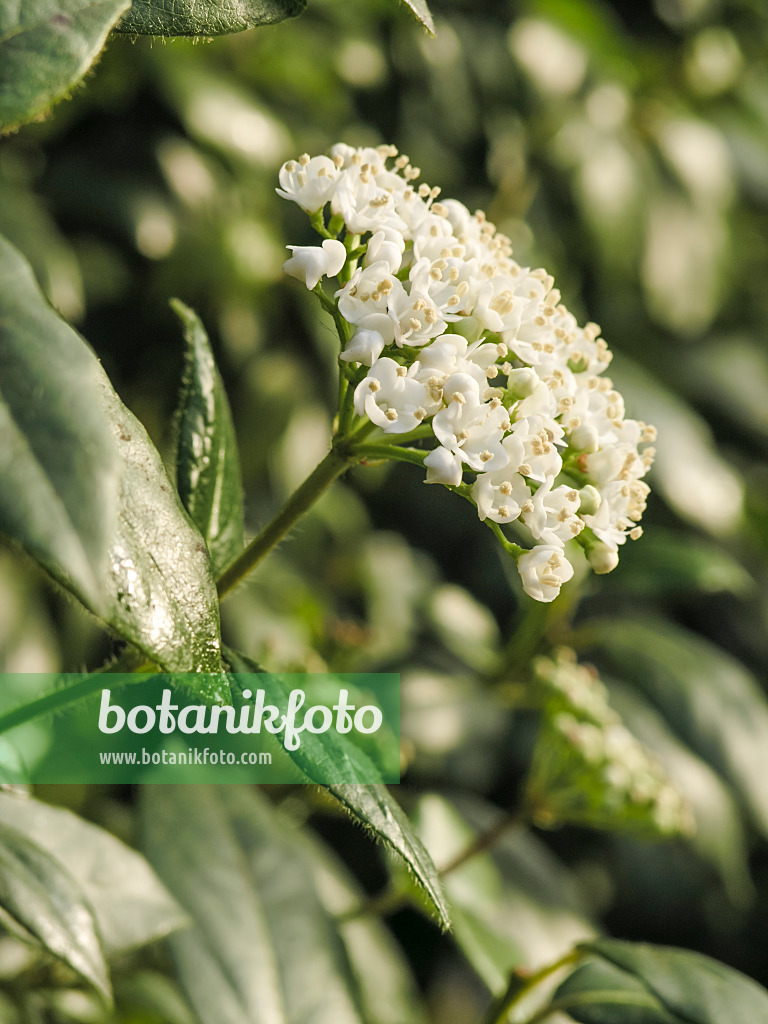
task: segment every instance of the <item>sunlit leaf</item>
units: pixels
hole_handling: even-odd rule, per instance
[[[101,409],[112,425],[124,463],[119,500],[118,522],[109,549],[110,566],[108,576],[109,604],[103,619],[167,672],[217,673],[221,671],[218,600],[205,543],[187,516],[167,476],[160,457],[141,424],[123,404],[104,376],[101,383]],[[207,697],[218,701],[229,698],[224,677],[218,682],[213,675],[201,676]]]
[[[237,444],[228,401],[204,327],[196,313],[175,299],[172,306],[184,325],[187,353],[184,383],[178,414],[177,486],[182,502],[205,540],[210,554],[213,572],[217,574],[240,553],[244,545],[242,490]]]
[[[30,0],[24,3],[2,0],[0,4],[0,133],[11,130],[28,121],[41,116],[56,102],[66,96],[94,62],[104,45],[108,33],[129,5],[129,0]]]
[[[189,520],[171,486],[160,457],[141,424],[121,402],[89,347],[44,301],[25,261],[8,242],[0,242],[0,265],[7,275],[0,311],[0,430],[2,434],[0,521],[4,531],[29,551],[59,582],[72,591],[106,623],[167,671],[216,673],[221,669],[217,595],[205,543]],[[223,699],[226,690],[208,677],[210,699]]]
[[[77,883],[57,858],[19,831],[3,822],[0,826],[0,906],[10,918],[46,950],[65,963],[110,1000],[111,993],[107,969],[93,913]]]
[[[2,793],[0,797],[0,821],[23,833],[32,842],[47,850],[59,861],[79,886],[93,911],[104,948],[109,955],[135,948],[162,937],[187,923],[185,916],[159,880],[143,856],[106,831],[63,808],[51,806],[40,801]]]
[[[308,0],[228,0],[224,2],[184,0],[180,3],[165,0],[161,3],[154,3],[149,0],[134,0],[131,6],[118,28],[119,31],[150,35],[169,36],[215,36],[238,32],[258,26],[274,24],[302,13]]]
[[[64,585],[73,590],[97,612],[105,609],[108,542],[114,530],[121,461],[114,435],[98,404],[103,371],[85,341],[58,316],[44,298],[24,257],[4,239],[0,239],[0,518],[0,530],[20,544]]]

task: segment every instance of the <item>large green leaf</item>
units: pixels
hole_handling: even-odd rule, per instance
[[[152,786],[144,791],[145,849],[160,874],[196,923],[194,929],[174,935],[171,942],[184,992],[204,1024],[362,1024],[344,948],[334,922],[317,894],[314,879],[294,828],[278,821],[270,807],[253,791],[242,787]]]
[[[237,443],[228,401],[204,327],[196,314],[181,302],[174,300],[171,305],[183,324],[187,348],[185,379],[178,412],[178,439],[176,468],[177,486],[182,502],[205,540],[211,557],[213,572],[217,575],[242,551],[244,544],[242,488]]]
[[[218,599],[205,543],[185,512],[169,480],[158,453],[140,422],[128,411],[104,376],[101,383],[101,410],[112,425],[124,463],[117,525],[109,548],[108,607],[103,619],[165,670],[171,672],[217,673],[221,670]],[[209,675],[203,677],[206,698],[222,700],[229,698],[225,682]]]
[[[16,541],[62,583],[77,593],[97,612],[105,610],[109,539],[115,528],[121,461],[112,430],[98,407],[103,372],[88,345],[53,310],[43,296],[24,257],[4,239],[0,238],[0,485],[0,530]]]
[[[556,1000],[581,1024],[695,1024],[749,1024],[768,1019],[768,992],[746,976],[708,957],[682,949],[607,939],[584,943],[580,948],[599,957],[616,971],[590,970],[579,978],[570,977],[558,991]],[[597,1007],[612,1007],[612,1014],[600,1014]],[[590,1001],[588,983],[593,985],[594,1002]],[[575,999],[575,993],[581,991],[582,1006]]]
[[[578,644],[599,651],[600,663],[647,694],[680,737],[733,785],[764,834],[768,834],[768,790],[764,784],[768,773],[768,701],[753,677],[736,659],[697,635],[662,621],[603,619],[586,622],[577,633]]]
[[[720,775],[675,736],[663,718],[636,689],[613,680],[605,680],[610,689],[610,702],[632,733],[659,758],[672,784],[685,798],[693,814],[696,829],[686,842],[718,869],[731,899],[736,905],[745,905],[753,891],[748,865],[748,852],[742,813],[733,792]],[[656,857],[669,866],[677,862],[668,856],[667,847],[644,845],[646,858]]]
[[[288,753],[307,780],[324,786],[352,816],[402,858],[434,908],[442,927],[450,927],[449,913],[436,868],[403,810],[383,784],[357,784],[354,779],[377,777],[377,769],[362,751],[340,734],[329,732],[320,734],[303,734],[301,746]],[[261,684],[265,689],[270,702],[283,709],[287,706],[287,695],[276,679],[264,673]],[[234,673],[252,673],[261,671],[258,665],[242,654],[226,649],[225,656]],[[239,700],[236,680],[232,685],[235,701]],[[345,773],[351,781],[327,782],[329,778],[344,779]]]
[[[6,242],[0,241],[0,268],[7,276],[0,308],[0,485],[0,525],[52,574],[107,624],[167,671],[217,673],[221,670],[218,600],[205,543],[184,510],[168,478],[159,455],[140,423],[122,403],[88,345],[46,304],[24,259]],[[209,675],[204,678],[205,697],[222,701],[228,694],[224,683]]]
[[[640,980],[604,961],[590,961],[575,970],[558,989],[552,1008],[567,1010],[568,1019],[584,1024],[681,1024],[680,1018],[668,1015],[661,1002],[644,986]]]
[[[46,950],[65,963],[110,1000],[111,993],[107,969],[93,913],[88,905],[78,884],[60,862],[45,849],[14,828],[0,822],[0,906],[13,922],[21,928],[21,933],[31,935]]]
[[[108,33],[129,5],[129,0],[26,0],[22,3],[11,0],[0,0],[0,132],[11,130],[28,121],[41,116],[57,101],[63,98],[89,69],[102,49]]]
[[[63,808],[51,806],[37,800],[0,793],[0,822],[24,834],[28,840],[51,853],[79,886],[94,914],[104,949],[108,955],[124,952],[162,937],[186,923],[186,917],[160,881],[143,856],[106,831]]]
[[[223,0],[203,0],[205,2],[165,0],[156,4],[148,0],[133,0],[132,5],[118,27],[117,31],[162,36],[215,36],[238,32],[258,26],[272,24],[300,15],[305,9],[307,0]]]

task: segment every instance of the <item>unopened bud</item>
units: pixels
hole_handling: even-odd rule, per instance
[[[576,451],[581,452],[593,453],[598,450],[599,444],[598,433],[594,426],[583,424],[571,431],[568,438],[570,448]]]
[[[508,376],[508,392],[516,399],[522,399],[530,396],[534,391],[539,381],[539,377],[534,369],[527,367],[510,370]]]
[[[586,551],[587,558],[595,574],[606,574],[612,571],[618,564],[619,558],[617,550],[611,548],[603,542],[599,541],[590,546]]]
[[[580,489],[578,493],[580,501],[578,512],[583,515],[595,515],[599,508],[602,502],[602,497],[600,491],[594,486],[590,484]]]

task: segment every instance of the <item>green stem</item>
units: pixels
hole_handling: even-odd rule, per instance
[[[508,988],[490,1007],[484,1019],[483,1024],[504,1024],[508,1017],[510,1011],[527,997],[539,984],[564,967],[577,961],[583,954],[578,950],[572,950],[552,964],[545,966],[525,979],[516,973],[512,974]],[[554,1011],[548,1006],[544,1011],[540,1010],[525,1024],[533,1024],[544,1019],[550,1013]]]
[[[0,715],[0,735],[41,715],[54,711],[59,711],[74,704],[100,690],[104,687],[104,673],[127,674],[150,671],[155,666],[140,653],[131,649],[113,663],[68,686],[59,688],[24,705]]]
[[[315,213],[310,215],[310,222],[315,231],[324,238],[331,239],[338,237],[326,228],[323,212],[321,209]]]
[[[223,599],[272,551],[299,519],[326,490],[333,481],[359,460],[358,454],[352,454],[345,439],[339,438],[326,456],[305,481],[293,493],[279,512],[257,535],[244,550],[221,575],[217,583],[219,598]]]
[[[505,536],[498,523],[486,517],[485,524],[492,530],[506,552],[516,559],[523,553],[525,549],[510,540]]]
[[[427,452],[416,449],[383,443],[356,444],[354,451],[359,458],[373,461],[377,460],[398,461],[410,463],[422,467],[424,458]]]
[[[553,614],[552,605],[526,599],[522,606],[522,614],[508,643],[503,661],[503,678],[514,674],[530,663],[547,633],[549,623]]]
[[[326,294],[321,283],[319,282],[312,291],[318,298],[322,306],[333,318],[342,348],[346,348],[350,337],[350,326],[339,311],[337,303]]]

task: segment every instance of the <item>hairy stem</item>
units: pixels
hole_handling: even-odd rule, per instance
[[[343,441],[338,439],[327,455],[304,482],[292,494],[278,513],[257,535],[237,558],[224,570],[217,583],[219,598],[223,599],[273,550],[301,517],[327,489],[330,484],[361,458]]]

